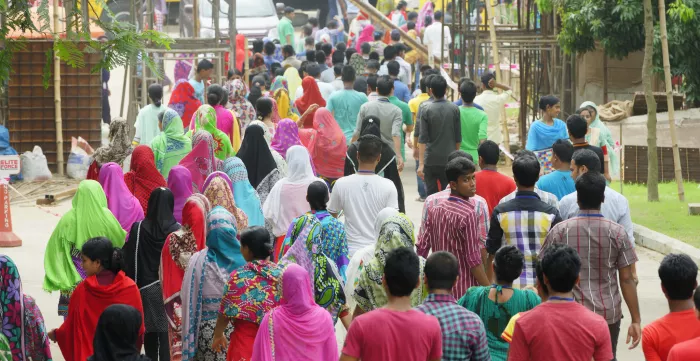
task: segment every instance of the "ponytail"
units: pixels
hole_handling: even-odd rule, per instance
[[[114,247],[110,240],[104,237],[97,237],[89,240],[82,247],[81,252],[83,255],[93,261],[100,261],[101,267],[114,273],[124,270],[124,260],[122,248]]]
[[[153,103],[156,107],[161,107],[162,103],[163,93],[163,89],[161,85],[159,84],[151,84],[148,88],[148,94]]]

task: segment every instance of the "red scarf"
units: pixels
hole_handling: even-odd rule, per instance
[[[315,79],[310,76],[308,76],[303,79],[302,83],[303,93],[302,97],[295,101],[295,105],[301,114],[304,114],[311,105],[316,104],[320,107],[326,107],[326,102],[323,98]],[[309,115],[304,123],[304,128],[312,128],[315,111]]]
[[[167,183],[161,174],[156,168],[154,158],[154,154],[150,147],[143,145],[139,145],[134,149],[131,160],[130,171],[124,175],[124,180],[129,190],[139,201],[143,209],[144,214],[147,214],[148,201],[153,190],[160,187],[167,187]]]
[[[118,303],[133,306],[143,315],[142,301],[139,290],[133,280],[127,277],[121,270],[115,277],[112,283],[104,286],[99,285],[96,275],[89,277],[79,284],[71,296],[67,317],[61,326],[55,333],[57,342],[66,361],[84,361],[93,354],[93,340],[99,317],[108,306]],[[141,341],[145,331],[143,322],[139,333]]]
[[[200,100],[195,97],[195,91],[192,85],[186,80],[178,81],[171,95],[168,106],[169,107],[177,111],[181,118],[185,129],[187,129],[194,114],[202,104]]]

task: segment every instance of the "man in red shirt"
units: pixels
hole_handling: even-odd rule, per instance
[[[489,209],[489,216],[502,198],[508,195],[516,190],[516,185],[514,179],[498,172],[497,167],[500,155],[500,150],[497,144],[491,140],[487,140],[479,146],[478,150],[480,171],[475,174],[476,182],[476,194],[484,198],[487,202]]]
[[[574,301],[573,287],[579,282],[581,263],[579,256],[573,248],[564,244],[555,244],[548,248],[541,261],[545,284],[550,293],[548,301],[523,314],[516,322],[509,351],[508,361],[544,361],[557,360],[580,361],[609,361],[613,358],[612,347],[607,322],[603,318]]]
[[[700,324],[695,313],[693,299],[693,291],[697,286],[697,279],[698,267],[688,255],[682,254],[669,254],[662,261],[658,270],[662,290],[668,301],[670,313],[646,326],[642,333],[642,347],[646,361],[666,361],[672,347],[677,344],[700,336]],[[683,360],[697,360],[691,357]]]
[[[390,252],[386,259],[383,281],[389,303],[384,307],[359,316],[353,320],[344,345],[340,361],[426,361],[440,361],[442,356],[442,336],[439,321],[434,317],[412,308],[410,294],[420,283],[420,260],[413,250],[408,248],[399,248]]]
[[[700,360],[700,336],[687,341],[679,343],[672,347],[668,355],[667,361],[677,361],[696,360]],[[696,288],[693,299],[695,308],[695,313],[700,318],[700,288]]]

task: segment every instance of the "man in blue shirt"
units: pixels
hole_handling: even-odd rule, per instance
[[[573,145],[567,140],[558,139],[552,146],[553,152],[552,161],[552,165],[555,170],[548,174],[541,177],[536,184],[537,188],[555,194],[560,201],[564,196],[576,192],[575,184],[571,174],[570,165],[574,150]]]
[[[400,72],[400,65],[397,61],[393,60],[388,62],[387,67],[389,76],[394,80],[394,95],[400,100],[406,103],[410,101],[411,97],[411,93],[407,85],[402,82],[397,78]]]

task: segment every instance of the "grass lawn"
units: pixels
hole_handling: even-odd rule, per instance
[[[660,202],[647,202],[647,189],[645,185],[623,184],[623,193],[629,202],[633,222],[700,248],[700,216],[689,216],[687,203],[700,203],[700,185],[696,183],[685,182],[685,202],[678,202],[676,182],[659,184],[659,192]],[[620,189],[620,182],[614,182],[610,186],[619,193]]]

